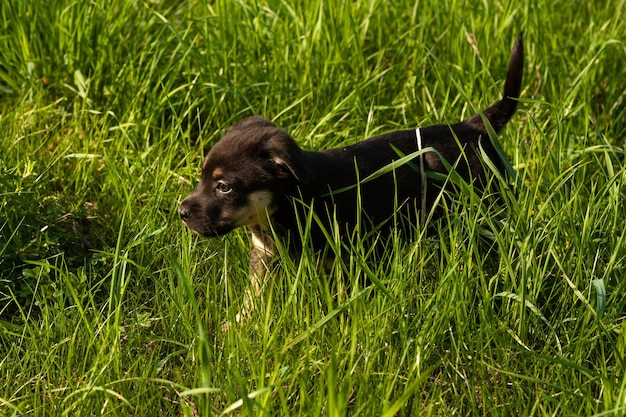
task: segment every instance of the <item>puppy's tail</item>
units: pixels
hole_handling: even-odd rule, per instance
[[[503,98],[498,102],[492,106],[484,110],[481,114],[477,114],[473,116],[468,120],[469,124],[481,131],[481,133],[487,134],[487,130],[484,124],[482,116],[486,117],[496,132],[498,132],[503,128],[513,115],[517,107],[517,98],[519,98],[521,89],[523,72],[524,55],[523,40],[523,32],[519,34],[514,46],[511,55],[505,83]]]

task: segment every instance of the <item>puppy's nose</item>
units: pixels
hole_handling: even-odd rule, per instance
[[[179,214],[182,220],[184,221],[188,220],[191,216],[191,211],[189,205],[184,201],[180,204],[179,209]]]

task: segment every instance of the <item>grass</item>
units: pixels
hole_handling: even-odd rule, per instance
[[[0,415],[513,415],[626,415],[626,173],[625,12],[624,1],[570,5],[566,2],[515,3],[492,0],[471,4],[454,0],[407,2],[357,1],[337,4],[316,0],[303,4],[288,0],[239,1],[90,2],[9,0],[0,4],[0,329]],[[328,249],[341,254],[326,273],[319,270],[319,259],[306,250],[299,260],[282,251],[250,322],[221,331],[223,324],[233,320],[243,301],[250,243],[245,230],[215,240],[203,240],[186,231],[177,217],[176,205],[196,182],[203,154],[233,121],[260,113],[285,127],[308,150],[347,144],[393,129],[458,121],[499,98],[512,42],[519,31],[525,30],[526,58],[523,101],[500,141],[525,186],[506,189],[507,209],[497,210],[471,191],[456,198],[432,237],[382,242],[383,254],[372,253],[355,234],[353,245],[341,246],[331,235]]]

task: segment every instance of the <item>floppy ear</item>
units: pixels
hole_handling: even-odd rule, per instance
[[[252,116],[239,121],[232,126],[227,130],[232,131],[243,131],[251,129],[278,128],[275,124],[268,120],[260,116]]]
[[[310,182],[311,178],[311,173],[304,158],[304,152],[288,134],[280,129],[277,130],[265,143],[264,147],[268,154],[270,161],[276,168],[277,175],[283,178],[293,177],[301,183],[305,184]]]

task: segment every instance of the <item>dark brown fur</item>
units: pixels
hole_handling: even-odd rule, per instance
[[[269,121],[260,117],[251,117],[232,126],[225,135],[210,151],[203,164],[201,181],[196,188],[180,205],[179,212],[187,227],[206,237],[222,235],[240,226],[250,227],[255,245],[251,255],[252,268],[257,270],[261,262],[272,255],[273,245],[269,224],[278,236],[290,236],[291,243],[297,245],[298,226],[293,201],[297,199],[309,204],[321,219],[335,218],[344,232],[352,229],[357,221],[357,188],[337,193],[340,189],[352,186],[377,170],[399,159],[399,154],[391,145],[405,155],[417,152],[416,131],[412,129],[383,134],[349,146],[317,152],[302,150],[287,133]],[[512,51],[502,99],[482,112],[454,125],[438,125],[421,128],[422,148],[433,148],[439,153],[430,152],[374,180],[359,185],[360,214],[365,226],[393,227],[399,205],[405,208],[403,212],[410,221],[415,221],[415,214],[424,201],[427,209],[431,208],[440,190],[440,186],[423,187],[421,171],[414,167],[422,162],[426,171],[448,174],[440,155],[466,180],[482,185],[486,175],[478,144],[503,174],[504,166],[490,140],[483,118],[487,119],[496,132],[502,129],[515,112],[521,87],[523,63],[523,43],[520,34]],[[320,230],[312,229],[312,244],[318,248],[323,247],[325,240]]]

